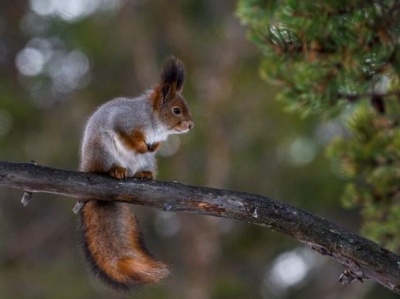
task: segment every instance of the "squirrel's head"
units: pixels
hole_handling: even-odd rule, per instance
[[[187,133],[194,125],[189,107],[182,95],[182,91],[185,77],[185,71],[183,63],[178,59],[172,56],[166,61],[161,75],[160,82],[153,90],[151,97],[153,108],[158,114],[160,120],[172,134]]]

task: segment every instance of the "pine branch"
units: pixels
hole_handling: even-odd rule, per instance
[[[344,272],[338,280],[346,285],[356,280],[371,279],[400,295],[400,257],[371,241],[344,229],[331,222],[289,205],[260,195],[202,187],[191,186],[173,182],[143,181],[133,179],[118,181],[107,176],[94,174],[61,170],[30,164],[4,162],[0,161],[0,186],[20,189],[25,191],[23,199],[25,204],[32,194],[39,192],[58,194],[73,198],[87,200],[93,199],[102,200],[112,200],[153,207],[166,211],[193,213],[233,219],[259,225],[291,236],[319,253],[333,257],[344,266]]]

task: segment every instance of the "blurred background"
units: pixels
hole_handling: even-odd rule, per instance
[[[304,118],[285,112],[282,105],[274,99],[277,88],[266,84],[259,76],[261,52],[246,39],[246,30],[235,15],[237,1],[85,0],[13,0],[0,4],[0,160],[26,162],[34,161],[42,165],[73,170],[77,168],[81,132],[88,116],[97,106],[114,97],[138,95],[156,83],[164,59],[172,54],[184,61],[188,70],[184,94],[191,107],[196,128],[189,134],[171,138],[160,153],[158,179],[256,193],[287,202],[333,221],[353,231],[358,232],[360,221],[356,211],[342,210],[339,199],[343,185],[324,153],[326,143],[343,129],[338,121],[311,116]],[[252,225],[230,220],[194,215],[170,213],[143,207],[132,207],[141,222],[149,249],[156,257],[170,265],[173,274],[159,285],[145,287],[132,294],[119,295],[104,287],[86,271],[77,246],[77,217],[71,212],[75,201],[61,196],[36,194],[25,209],[20,203],[23,191],[2,188],[0,198],[0,298],[186,298],[197,299],[220,298],[335,298],[394,298],[394,294],[373,282],[355,283],[345,288],[336,281],[343,270],[336,262],[315,253],[289,237]]]

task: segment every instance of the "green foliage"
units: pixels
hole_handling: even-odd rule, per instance
[[[347,100],[354,100],[364,96],[377,93],[381,94],[383,86],[386,93],[399,91],[396,85],[387,85],[387,81],[400,80],[397,71],[400,65],[397,51],[400,26],[399,10],[395,1],[327,1],[270,1],[268,5],[262,0],[239,0],[238,14],[245,24],[249,25],[249,38],[263,49],[264,59],[261,70],[263,77],[282,83],[285,89],[279,97],[289,104],[290,109],[306,112],[322,111],[326,108],[336,106]]]
[[[395,250],[400,251],[400,228],[398,203],[400,199],[400,125],[399,121],[400,115],[400,58],[399,54],[400,20],[399,16],[400,8],[397,1],[297,1],[291,0],[277,1],[241,0],[238,7],[238,14],[242,21],[249,26],[249,38],[262,49],[263,57],[261,72],[263,78],[281,84],[283,89],[278,98],[286,102],[290,110],[303,114],[338,111],[348,103],[356,103],[346,122],[348,135],[334,137],[328,148],[328,155],[339,170],[341,177],[347,181],[342,198],[343,205],[349,208],[360,207],[364,222],[362,229],[365,234]]]
[[[347,125],[350,135],[337,137],[333,140],[328,150],[328,156],[338,163],[341,175],[348,181],[342,198],[343,204],[347,207],[362,206],[361,212],[365,220],[363,228],[364,233],[377,241],[385,244],[392,249],[400,250],[400,241],[398,237],[400,229],[399,215],[400,211],[398,204],[400,197],[400,155],[397,146],[400,142],[400,124],[376,112],[367,103],[361,102],[355,109],[351,116],[347,121]]]

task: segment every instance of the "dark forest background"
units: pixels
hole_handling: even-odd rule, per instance
[[[311,115],[306,118],[285,111],[284,106],[274,98],[280,88],[266,83],[260,77],[261,51],[246,38],[246,29],[236,15],[236,1],[86,0],[13,0],[0,3],[0,160],[27,162],[72,170],[77,169],[81,132],[87,118],[97,106],[114,97],[138,95],[156,83],[164,59],[172,54],[184,61],[187,69],[187,79],[183,94],[191,106],[195,127],[189,134],[171,138],[161,151],[159,158],[159,179],[261,194],[293,204],[357,232],[361,223],[356,209],[344,210],[339,200],[344,184],[334,166],[326,156],[326,145],[334,135],[343,134],[344,128],[338,120]],[[355,283],[345,288],[337,280],[342,270],[334,261],[313,252],[290,238],[253,225],[198,215],[169,213],[142,207],[132,207],[142,224],[149,249],[160,259],[170,265],[173,274],[159,285],[145,287],[132,294],[118,295],[105,288],[86,271],[79,253],[77,241],[77,218],[72,212],[75,200],[49,195],[36,195],[25,209],[20,203],[22,191],[2,189],[0,197],[0,295],[1,299],[22,298],[177,298],[203,299],[214,298],[326,298],[394,298],[394,294],[371,282]]]

